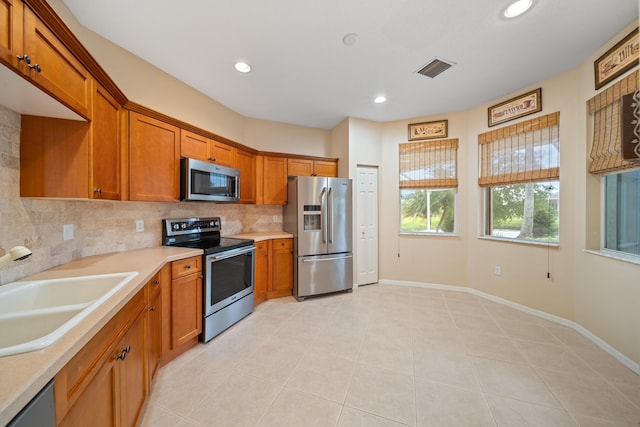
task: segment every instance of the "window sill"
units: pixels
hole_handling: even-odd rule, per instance
[[[455,233],[447,233],[427,232],[399,232],[399,236],[413,236],[434,237],[460,237],[459,234]]]
[[[631,255],[627,256],[621,254],[613,253],[607,251],[597,250],[585,250],[586,253],[600,256],[637,265],[640,265],[640,257],[632,256]]]
[[[491,236],[478,236],[478,239],[485,240],[503,242],[523,245],[536,246],[546,248],[552,247],[553,248],[557,248],[561,245],[556,242],[543,242],[527,240],[520,240],[508,238],[503,238]]]

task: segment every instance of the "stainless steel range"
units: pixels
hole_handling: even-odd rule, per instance
[[[202,341],[207,342],[252,312],[254,304],[253,303],[255,252],[254,240],[220,237],[220,217],[207,217],[209,218],[163,219],[163,245],[204,249],[203,262],[204,269],[203,292],[203,331],[200,337]]]

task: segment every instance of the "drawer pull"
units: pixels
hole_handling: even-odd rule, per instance
[[[191,265],[189,264],[188,264],[184,267],[188,270],[191,269]]]
[[[151,312],[155,312],[157,309],[157,307],[155,306],[151,307],[150,310]]]

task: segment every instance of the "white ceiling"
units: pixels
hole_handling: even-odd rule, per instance
[[[520,18],[508,22],[500,17],[508,0],[181,0],[63,0],[82,24],[244,116],[301,125],[330,129],[348,116],[384,122],[469,109],[550,77],[578,65],[638,16],[639,0],[534,0],[533,8]],[[434,57],[454,62],[454,66],[433,80],[415,73]],[[240,75],[232,66],[238,59],[252,64],[253,72]],[[358,33],[357,43],[349,48],[341,40],[348,33]],[[389,102],[379,105],[371,102],[378,95],[385,95]]]

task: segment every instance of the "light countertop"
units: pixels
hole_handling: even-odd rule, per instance
[[[174,247],[159,246],[151,248],[88,257],[70,262],[22,279],[22,281],[125,272],[138,272],[137,276],[56,342],[41,350],[9,356],[0,357],[0,425],[6,425],[108,321],[142,288],[165,263],[193,256],[202,255],[202,250]]]
[[[224,236],[225,237],[247,239],[252,239],[257,242],[265,240],[285,238],[293,238],[293,234],[287,232],[281,231],[267,231],[265,232],[253,232],[237,234],[236,235]]]

